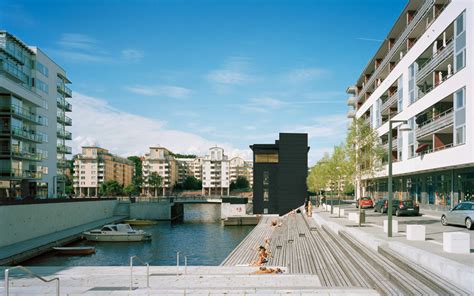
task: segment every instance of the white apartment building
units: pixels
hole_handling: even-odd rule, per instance
[[[459,201],[473,199],[474,189],[474,67],[474,1],[458,0],[410,0],[379,49],[363,71],[355,84],[346,90],[352,95],[348,100],[348,105],[353,106],[347,117],[365,118],[379,134],[388,154],[388,138],[389,120],[407,120],[412,130],[403,132],[394,123],[393,136],[393,189],[395,199],[414,199],[424,208],[441,209],[453,208]],[[368,195],[377,198],[387,196],[387,166],[374,179],[364,179],[357,192],[358,195]]]
[[[163,147],[150,147],[150,152],[146,154],[143,159],[142,165],[143,177],[143,194],[148,195],[155,195],[155,189],[150,187],[148,181],[151,174],[155,171],[162,179],[161,190],[163,196],[167,194],[171,194],[175,184],[178,179],[178,171],[176,165],[176,160],[171,152],[167,149]]]
[[[192,175],[196,178],[202,181],[202,172],[204,157],[197,157],[193,160],[192,167]]]
[[[245,177],[249,182],[251,188],[253,185],[253,162],[251,161],[246,161],[240,157],[236,157],[232,158],[229,163],[230,167],[230,182],[235,182],[239,176]]]
[[[177,178],[177,183],[181,184],[185,181],[188,176],[193,176],[194,163],[194,159],[192,158],[176,158],[176,165],[178,177]]]
[[[230,173],[228,156],[224,154],[224,149],[218,147],[214,147],[209,149],[209,154],[205,156],[203,160],[202,171],[202,192],[204,196],[205,194],[212,195],[224,195],[224,191],[229,196],[230,184],[230,180],[229,173]]]
[[[72,97],[72,91],[65,85],[70,83],[66,76],[65,71],[38,48],[29,46],[7,31],[0,31],[0,119],[1,123],[0,136],[0,197],[7,198],[24,198],[28,197],[51,198],[65,195],[65,181],[66,155],[71,153],[71,147],[66,145],[66,141],[71,140],[72,134],[65,128],[72,125],[71,119],[66,116],[66,112],[71,112],[72,108],[67,99]]]

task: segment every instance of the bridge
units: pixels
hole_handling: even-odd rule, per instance
[[[219,204],[223,203],[240,204],[244,204],[248,203],[248,198],[239,196],[202,195],[195,195],[191,196],[181,195],[174,195],[172,196],[160,196],[152,197],[148,196],[132,197],[133,198],[125,197],[118,197],[119,202],[132,203],[185,203],[189,204],[198,203],[206,203]]]

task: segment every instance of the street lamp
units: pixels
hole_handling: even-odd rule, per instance
[[[388,226],[388,237],[392,237],[392,202],[393,198],[392,183],[392,123],[403,123],[399,127],[399,131],[410,131],[411,127],[408,124],[408,120],[389,120],[389,127],[388,150],[388,210],[387,208],[388,220],[387,222]]]

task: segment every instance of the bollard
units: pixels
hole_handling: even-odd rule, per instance
[[[176,263],[177,267],[177,276],[179,276],[179,256],[180,252],[178,250],[177,255],[177,259]]]
[[[187,256],[183,257],[186,259],[184,259],[185,261],[185,274],[187,274]]]

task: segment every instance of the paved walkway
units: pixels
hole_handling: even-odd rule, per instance
[[[344,215],[339,217],[337,212],[331,213],[320,208],[314,210],[314,217],[319,224],[326,224],[332,227],[334,231],[344,230],[356,237],[359,241],[377,251],[379,246],[388,245],[392,250],[418,264],[469,290],[474,293],[474,244],[473,235],[474,231],[469,231],[465,227],[451,226],[441,226],[440,219],[442,212],[426,210],[421,210],[422,216],[409,216],[393,217],[394,220],[398,220],[399,228],[398,233],[394,233],[392,238],[388,238],[383,229],[383,220],[387,220],[387,215],[373,212],[373,209],[366,209],[366,223],[360,228],[356,222],[348,220],[348,213],[360,211],[353,205],[348,204],[340,206],[344,211]],[[448,253],[443,251],[443,232],[465,232],[470,234],[471,240],[471,254],[456,254]],[[426,225],[426,241],[408,241],[406,238],[406,225]]]
[[[0,265],[7,265],[22,261],[38,255],[51,249],[51,247],[63,245],[75,240],[82,235],[83,232],[92,229],[97,228],[109,223],[120,221],[126,218],[128,216],[115,216],[99,220],[98,220],[85,224],[49,234],[9,245],[0,248]]]

